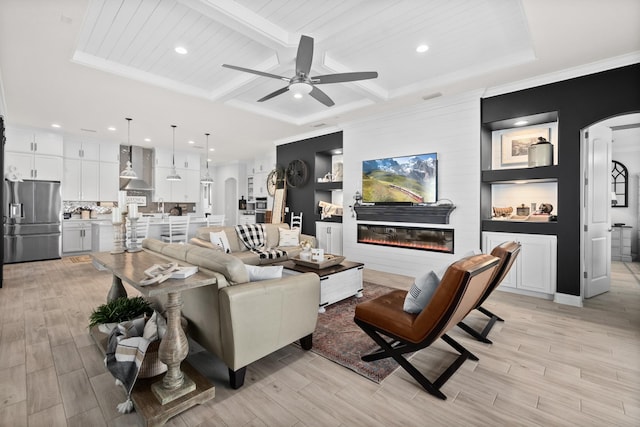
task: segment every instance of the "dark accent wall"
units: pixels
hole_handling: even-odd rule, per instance
[[[580,162],[581,152],[581,130],[599,121],[625,113],[640,112],[640,63],[555,83],[483,99],[481,105],[482,123],[490,122],[553,111],[558,112],[558,210],[560,214],[557,230],[558,255],[557,292],[579,296],[582,273],[580,263],[580,249],[582,233],[580,226],[581,208],[580,204],[581,180]]]
[[[304,186],[294,188],[288,187],[287,191],[286,204],[293,213],[303,212],[303,225],[302,230],[303,234],[315,235],[315,221],[321,220],[317,210],[319,197],[326,201],[325,197],[330,196],[330,191],[316,191],[317,177],[322,177],[327,173],[326,167],[316,170],[316,157],[320,161],[327,156],[322,154],[338,149],[342,149],[343,143],[343,132],[337,132],[329,134],[302,140],[278,146],[276,152],[276,160],[278,167],[286,168],[292,160],[303,160],[307,165],[309,172],[309,179]],[[289,221],[290,216],[288,214],[285,219]]]

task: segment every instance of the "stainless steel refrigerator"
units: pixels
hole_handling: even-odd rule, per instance
[[[60,182],[52,181],[30,181],[16,182],[5,180],[3,193],[4,243],[4,263],[11,263],[61,258],[61,211],[62,207]]]

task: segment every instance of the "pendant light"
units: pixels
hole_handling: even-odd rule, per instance
[[[130,126],[131,118],[126,118],[127,122],[128,122],[127,143],[129,146],[129,160],[127,161],[125,169],[122,170],[120,174],[120,178],[129,179],[138,179],[138,176],[132,168],[132,147],[130,143]]]
[[[204,184],[209,184],[214,183],[214,179],[210,176],[209,171],[209,162],[208,155],[209,151],[208,138],[210,134],[209,133],[205,133],[206,137],[206,153],[205,157],[206,165],[206,171],[205,175],[201,178],[200,182]]]
[[[165,178],[169,181],[181,181],[181,176],[177,173],[175,165],[175,131],[176,125],[170,125],[173,129],[173,147],[172,162],[172,166],[170,174]]]

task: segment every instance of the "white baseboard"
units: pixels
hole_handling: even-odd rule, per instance
[[[583,307],[582,297],[578,296],[560,293],[555,293],[554,298],[554,302],[556,303],[573,306],[578,307]]]

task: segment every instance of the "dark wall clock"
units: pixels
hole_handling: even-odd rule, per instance
[[[301,160],[297,159],[291,161],[288,165],[286,169],[286,179],[288,186],[296,188],[297,187],[301,187],[305,185],[308,179],[308,168],[305,162]]]

